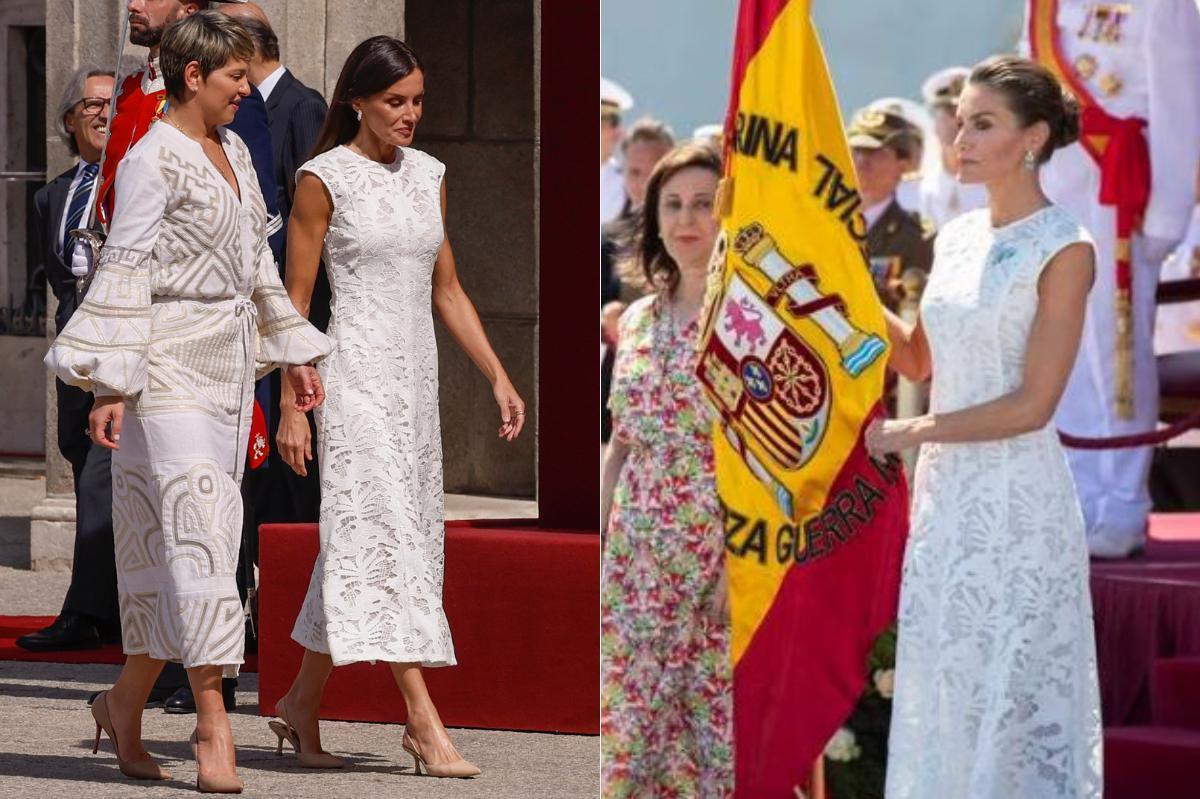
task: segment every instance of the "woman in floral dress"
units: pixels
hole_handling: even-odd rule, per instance
[[[649,182],[634,260],[654,291],[631,305],[622,317],[610,400],[615,434],[604,459],[601,528],[606,531],[602,596],[602,740],[604,797],[720,797],[732,793],[732,693],[723,563],[723,536],[714,478],[709,415],[693,370],[708,260],[719,229],[712,209],[720,168],[719,157],[708,147],[692,144],[677,147],[658,163]]]

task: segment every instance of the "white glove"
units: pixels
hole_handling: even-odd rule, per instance
[[[78,278],[86,277],[91,272],[93,259],[92,248],[85,241],[77,240],[73,249],[70,268],[73,275]]]

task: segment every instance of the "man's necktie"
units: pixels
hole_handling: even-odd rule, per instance
[[[87,212],[92,189],[97,175],[98,164],[92,163],[84,163],[81,176],[68,206],[64,230],[64,237],[62,246],[63,260],[69,265],[74,245],[74,238],[69,234],[71,230],[79,228]]]

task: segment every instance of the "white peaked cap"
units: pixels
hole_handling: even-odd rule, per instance
[[[699,126],[692,132],[692,138],[699,139],[714,137],[718,137],[723,135],[724,127],[722,124],[714,123]]]
[[[921,94],[926,103],[932,105],[939,97],[946,90],[956,81],[964,82],[970,73],[970,68],[959,66],[952,66],[937,71],[926,78],[921,87]]]
[[[634,106],[634,100],[627,90],[615,82],[601,76],[600,81],[600,100],[602,104],[616,105],[621,112],[629,111]]]

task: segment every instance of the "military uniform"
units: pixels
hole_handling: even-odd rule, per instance
[[[918,214],[905,208],[894,194],[881,212],[864,209],[867,225],[866,250],[877,289],[887,306],[895,310],[899,301],[899,280],[908,269],[916,269],[927,275],[932,265],[933,255],[932,236]],[[848,143],[853,148],[901,147],[910,151],[920,152],[921,132],[917,126],[899,114],[872,105],[856,114],[847,131]]]
[[[1153,431],[1158,417],[1158,387],[1153,345],[1156,286],[1163,257],[1183,237],[1193,206],[1193,185],[1200,153],[1200,14],[1194,0],[1128,0],[1114,4],[1080,0],[1027,0],[1026,48],[1032,57],[1056,73],[1083,105],[1081,142],[1057,151],[1041,173],[1045,193],[1087,227],[1096,241],[1096,277],[1090,296],[1080,352],[1055,418],[1062,431],[1097,438]],[[1151,501],[1146,484],[1152,449],[1067,450],[1086,520],[1091,553],[1103,557],[1122,557],[1142,543]]]

